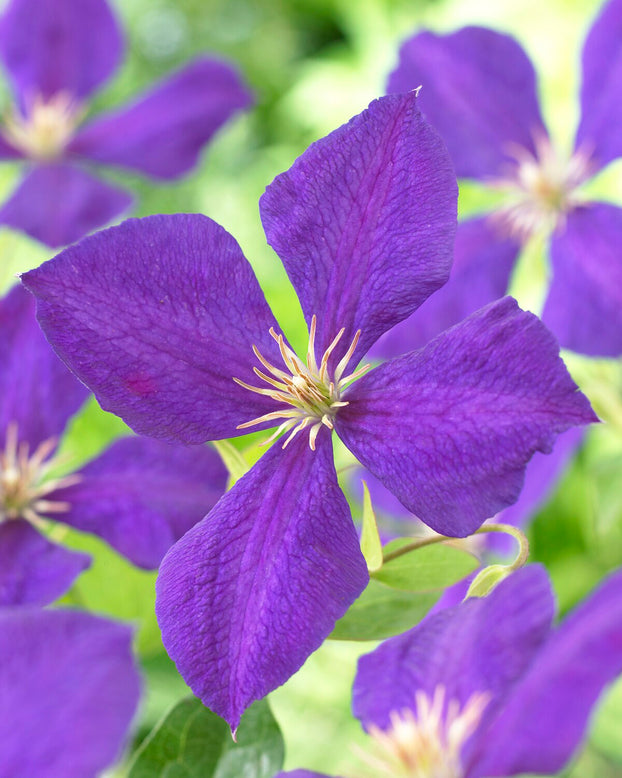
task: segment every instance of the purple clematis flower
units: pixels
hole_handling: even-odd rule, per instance
[[[252,98],[232,66],[216,59],[198,58],[128,106],[91,120],[81,127],[89,97],[114,73],[122,58],[123,41],[117,21],[105,0],[11,0],[0,20],[0,57],[12,82],[15,104],[0,129],[0,159],[22,158],[29,162],[24,179],[8,202],[0,210],[0,223],[19,229],[51,247],[69,244],[128,210],[132,198],[126,191],[90,175],[92,163],[125,167],[158,179],[173,179],[186,173],[196,164],[200,151],[218,129],[237,111],[250,106]]]
[[[216,452],[206,448],[174,446],[150,439],[128,438],[113,443],[102,455],[84,466],[78,474],[49,477],[56,464],[55,451],[65,425],[86,399],[88,391],[64,366],[50,348],[36,323],[33,298],[18,286],[0,301],[0,498],[0,606],[48,603],[64,593],[78,574],[89,564],[89,558],[50,542],[37,529],[48,529],[47,518],[99,535],[138,566],[156,569],[166,550],[212,507],[225,489],[227,474]]]
[[[389,640],[360,660],[353,691],[353,710],[372,739],[364,774],[434,778],[493,778],[527,773],[556,774],[572,757],[583,737],[591,710],[606,685],[622,672],[622,572],[611,576],[557,628],[551,628],[554,600],[546,572],[539,566],[531,566],[512,574],[485,599],[470,599],[457,606],[430,616],[409,632]],[[299,771],[283,774],[279,778],[323,778],[316,772]]]
[[[622,153],[622,101],[622,0],[609,0],[592,26],[583,49],[583,75],[581,91],[581,116],[572,155],[566,160],[554,149],[540,113],[536,91],[536,74],[525,52],[513,38],[487,29],[470,26],[445,36],[424,31],[402,44],[399,65],[389,78],[388,91],[399,92],[422,85],[421,109],[441,133],[449,148],[458,176],[478,180],[504,192],[507,198],[501,210],[488,216],[468,220],[459,226],[457,260],[449,285],[430,300],[426,313],[417,326],[422,344],[431,329],[444,329],[487,302],[504,295],[521,243],[534,234],[543,232],[551,234],[552,279],[542,318],[557,336],[562,346],[589,355],[611,357],[622,355],[622,257],[618,249],[622,238],[622,209],[611,204],[586,201],[580,186]]]
[[[236,727],[243,709],[287,679],[321,643],[367,583],[368,575],[345,498],[338,485],[332,454],[331,431],[408,507],[441,533],[464,536],[518,496],[526,463],[536,450],[549,451],[556,433],[596,418],[559,359],[557,344],[538,319],[507,298],[484,309],[421,349],[372,369],[357,364],[377,338],[416,308],[446,280],[451,263],[457,191],[451,163],[437,133],[421,118],[414,93],[385,97],[310,148],[268,187],[259,204],[267,239],[280,256],[299,297],[310,332],[306,359],[299,358],[287,344],[237,243],[222,227],[200,215],[162,216],[130,221],[84,240],[22,278],[38,299],[39,322],[61,357],[94,390],[100,402],[142,433],[190,443],[233,436],[256,426],[287,433],[284,445],[275,445],[163,559],[157,586],[157,612],[166,648],[189,685],[206,704]]]
[[[131,654],[131,629],[96,616],[66,610],[44,610],[34,607],[0,609],[0,778],[31,776],[42,778],[95,778],[118,757],[139,698],[140,679]]]

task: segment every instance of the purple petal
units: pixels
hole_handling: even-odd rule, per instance
[[[193,692],[235,729],[246,706],[286,681],[322,642],[369,580],[347,503],[337,483],[329,434],[321,432],[315,453],[309,449],[306,436],[299,434],[285,451],[277,444],[222,498],[211,513],[180,540],[163,559],[158,580],[156,611],[166,649]]]
[[[3,138],[1,134],[0,135],[0,159],[18,159],[23,157],[23,153],[15,148]],[[0,133],[3,131],[0,128]]]
[[[10,520],[0,524],[0,607],[20,605],[45,605],[51,603],[67,591],[76,577],[90,565],[90,558],[86,555],[70,551],[48,541],[25,521],[19,520]]]
[[[11,0],[0,22],[0,55],[13,81],[17,94],[25,101],[37,94],[49,97],[65,91],[78,100],[85,98],[106,80],[117,67],[122,55],[122,37],[116,20],[106,0]]]
[[[236,112],[251,105],[252,98],[236,71],[226,63],[217,60],[199,59],[174,74],[131,105],[95,119],[79,132],[69,147],[69,152],[85,156],[100,163],[118,165],[139,171],[154,177],[169,179],[182,175],[195,166],[202,148],[222,125]]]
[[[305,770],[295,770],[295,771],[283,773],[283,772],[277,774],[274,778],[329,778],[331,777],[324,774],[321,774]]]
[[[83,778],[96,775],[117,757],[138,701],[140,681],[131,656],[131,632],[127,627],[83,613],[25,608],[0,611],[0,687],[3,691],[0,709],[0,778],[35,775],[39,778]]]
[[[64,246],[78,240],[93,230],[102,227],[128,209],[132,201],[131,196],[122,189],[110,185],[79,168],[68,164],[48,164],[34,167],[25,176],[17,189],[0,210],[0,223],[22,231],[39,241],[53,248]]]
[[[519,309],[513,298],[505,298],[481,310],[435,339],[425,348],[389,362],[359,379],[343,397],[350,403],[336,417],[336,431],[360,462],[379,478],[413,513],[442,535],[467,536],[486,519],[517,500],[523,483],[525,465],[536,451],[550,452],[556,435],[570,427],[598,420],[585,397],[578,391],[559,356],[556,341],[536,317]]]
[[[543,320],[557,336],[562,346],[592,356],[614,357],[622,355],[622,256],[619,249],[622,238],[622,209],[613,205],[598,203],[570,211],[564,230],[552,238],[553,279],[543,314]]]
[[[544,646],[499,715],[482,738],[480,756],[467,775],[472,778],[514,775],[520,773],[557,773],[569,759],[582,739],[591,709],[606,685],[622,672],[622,574],[618,573],[610,578],[556,630]]]
[[[591,156],[594,163],[599,167],[622,155],[622,139],[620,131],[622,124],[622,104],[620,100],[620,83],[622,83],[622,2],[618,0],[610,0],[603,8],[591,29],[586,40],[582,54],[583,76],[581,90],[581,119],[575,144],[576,148],[584,148]]]
[[[54,353],[45,339],[36,321],[34,299],[18,285],[0,300],[0,401],[0,450],[4,449],[6,431],[9,424],[16,423],[19,441],[29,444],[31,454],[42,441],[60,436],[70,418],[80,407],[88,395],[88,390],[71,374]]]
[[[252,271],[235,240],[223,228],[204,216],[183,214],[131,220],[90,237],[22,277],[25,284],[38,298],[38,317],[44,332],[63,360],[94,391],[103,408],[121,416],[138,433],[191,444],[238,435],[237,425],[274,409],[274,400],[254,394],[234,383],[234,376],[254,385],[257,380],[251,368],[257,362],[251,349],[254,343],[267,358],[280,362],[278,350],[268,331],[276,323]]]
[[[436,687],[443,685],[447,700],[455,699],[463,706],[474,693],[487,692],[491,697],[487,710],[488,717],[504,700],[505,696],[525,670],[548,635],[554,612],[554,601],[547,575],[542,567],[530,566],[515,573],[497,586],[487,598],[470,599],[455,607],[430,615],[414,629],[384,642],[372,653],[361,658],[353,689],[353,711],[367,729],[371,724],[385,730],[390,724],[390,712],[415,708],[415,692],[420,691],[432,697]]]
[[[318,317],[317,351],[320,356],[342,327],[346,329],[339,347],[344,354],[359,328],[362,332],[353,365],[382,333],[406,317],[448,279],[456,224],[456,181],[446,150],[435,131],[421,118],[414,93],[377,99],[363,113],[312,146],[296,161],[290,170],[276,177],[259,202],[267,239],[279,255],[298,294],[308,324],[315,313]]]
[[[136,565],[146,568],[157,568],[169,547],[209,512],[226,489],[227,471],[220,458],[213,449],[201,446],[185,447],[145,438],[128,438],[116,442],[99,457],[85,466],[80,472],[82,480],[75,485],[53,492],[47,499],[69,502],[70,512],[59,514],[54,518],[79,529],[99,535]]]
[[[458,223],[453,265],[448,283],[436,292],[410,317],[385,333],[372,350],[371,355],[386,358],[397,356],[425,345],[434,337],[485,305],[505,295],[514,263],[521,246],[513,240],[500,238],[486,216]]]
[[[449,148],[458,177],[484,178],[499,175],[512,159],[512,146],[520,146],[535,154],[534,134],[546,134],[541,116],[537,96],[536,77],[532,64],[520,45],[512,37],[481,27],[466,27],[446,36],[423,32],[406,41],[401,48],[398,67],[389,77],[388,92],[403,92],[421,86],[421,110],[440,133]]]

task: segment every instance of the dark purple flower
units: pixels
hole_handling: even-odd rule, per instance
[[[204,447],[172,446],[152,439],[130,438],[119,440],[77,474],[49,477],[57,465],[55,448],[68,420],[82,404],[88,392],[56,357],[40,331],[34,315],[34,299],[18,286],[0,301],[0,506],[0,606],[24,604],[46,604],[62,594],[89,562],[89,558],[52,543],[37,530],[47,531],[49,518],[98,535],[139,566],[156,569],[166,550],[213,506],[226,487],[227,474],[217,453]]]
[[[199,57],[129,105],[82,124],[90,96],[116,71],[122,57],[123,43],[117,20],[105,0],[11,0],[0,21],[0,55],[12,83],[15,105],[0,131],[0,159],[22,158],[28,161],[25,177],[9,201],[0,210],[0,223],[19,229],[53,247],[69,244],[127,210],[132,200],[128,192],[91,175],[92,163],[121,166],[155,178],[171,179],[187,173],[196,163],[201,149],[232,114],[250,105],[252,98],[233,68],[220,60]]]
[[[622,670],[622,572],[611,576],[557,628],[550,628],[555,604],[545,570],[536,565],[512,574],[485,599],[470,599],[457,606],[431,615],[411,631],[391,639],[360,660],[353,691],[353,710],[371,737],[367,763],[372,774],[434,778],[492,778],[527,773],[556,774],[572,756],[582,740],[589,714],[602,691]],[[303,771],[280,775],[319,778],[317,773]]]
[[[331,433],[333,429],[361,462],[427,523],[446,534],[464,536],[519,495],[526,463],[536,450],[549,451],[557,432],[596,419],[562,365],[554,339],[537,319],[508,298],[481,310],[422,349],[371,370],[356,365],[379,336],[409,314],[448,278],[455,225],[456,187],[451,164],[439,137],[419,115],[415,92],[381,98],[347,124],[317,142],[269,186],[259,204],[268,241],[279,254],[299,297],[311,336],[306,360],[296,356],[283,338],[247,261],[233,238],[210,219],[197,215],[160,216],[131,221],[88,238],[22,278],[37,297],[39,321],[59,354],[94,391],[100,402],[142,433],[192,443],[233,436],[256,426],[287,433],[284,444],[272,447],[197,526],[172,548],[163,561],[157,587],[157,613],[167,649],[194,692],[235,727],[244,708],[286,680],[320,644],[367,583],[368,575],[345,497],[339,488],[333,462]]]
[[[388,91],[399,92],[422,85],[421,108],[447,142],[458,177],[477,179],[505,193],[506,204],[491,216],[464,221],[457,233],[457,261],[449,284],[428,301],[418,320],[402,325],[411,329],[408,348],[449,326],[485,303],[504,295],[522,241],[537,233],[550,234],[553,275],[542,318],[565,347],[590,355],[611,357],[622,355],[622,257],[618,248],[622,239],[622,209],[611,204],[586,201],[580,186],[610,162],[622,155],[622,0],[609,0],[592,26],[584,46],[580,121],[571,157],[565,160],[553,147],[539,110],[534,69],[525,52],[513,38],[484,28],[468,27],[446,36],[422,32],[402,45],[399,65],[389,78]]]
[[[118,757],[139,698],[140,679],[131,654],[131,629],[85,613],[31,608],[0,609],[0,778],[31,776],[41,778],[93,778]]]

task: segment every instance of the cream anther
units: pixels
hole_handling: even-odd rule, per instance
[[[27,104],[25,115],[15,108],[5,120],[2,135],[13,146],[32,159],[40,161],[49,161],[59,157],[73,136],[77,125],[82,117],[82,110],[68,93],[60,92],[47,99],[37,95]]]
[[[285,407],[239,425],[237,429],[244,429],[272,421],[281,422],[275,431],[265,443],[271,442],[282,433],[290,432],[283,444],[284,449],[299,431],[309,429],[309,446],[314,451],[318,433],[323,425],[331,431],[334,427],[334,418],[340,407],[346,406],[349,402],[341,400],[341,393],[348,385],[369,370],[371,365],[366,365],[348,375],[343,375],[353,355],[360,337],[360,330],[356,333],[351,345],[330,376],[328,362],[344,333],[346,328],[341,329],[323,354],[318,365],[315,353],[315,339],[317,328],[317,319],[314,314],[311,322],[306,364],[286,344],[282,335],[271,329],[270,334],[278,345],[285,370],[269,363],[254,345],[253,352],[266,372],[254,367],[254,374],[272,388],[251,386],[237,378],[233,379],[236,383],[250,391],[269,397],[285,405]]]
[[[41,523],[44,516],[66,512],[70,507],[67,502],[44,499],[52,492],[79,482],[80,476],[75,474],[53,479],[46,478],[52,467],[58,465],[58,460],[50,457],[56,446],[56,441],[52,439],[42,442],[30,456],[28,443],[24,442],[19,443],[17,423],[12,422],[7,427],[5,447],[4,451],[0,451],[0,522],[11,519],[25,519],[36,525]]]

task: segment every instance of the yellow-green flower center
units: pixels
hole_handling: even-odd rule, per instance
[[[345,332],[345,328],[341,329],[323,354],[318,364],[315,352],[315,338],[318,318],[314,315],[311,322],[306,362],[300,359],[285,342],[282,334],[277,334],[272,327],[269,333],[277,343],[285,369],[276,367],[266,360],[254,345],[252,350],[267,373],[254,366],[253,372],[271,388],[251,386],[237,378],[232,379],[241,386],[253,392],[270,397],[286,407],[238,425],[239,430],[272,421],[281,422],[274,434],[265,443],[269,443],[285,431],[291,432],[283,444],[284,449],[299,431],[308,428],[310,449],[315,450],[315,442],[322,425],[332,430],[334,417],[340,408],[349,404],[342,400],[342,392],[349,384],[364,374],[372,366],[368,364],[349,374],[344,375],[360,338],[360,329],[356,334],[348,350],[331,372],[328,365],[330,358]]]
[[[495,213],[494,218],[505,232],[524,241],[537,233],[547,233],[563,225],[567,212],[582,202],[582,198],[577,190],[591,174],[592,165],[588,154],[580,150],[565,159],[556,151],[547,137],[541,136],[535,139],[536,155],[522,147],[514,147],[511,152],[515,159],[515,167],[508,175],[491,181],[491,185],[505,194],[507,202]]]
[[[0,521],[23,518],[36,525],[40,524],[44,515],[54,514],[66,512],[70,506],[67,502],[49,500],[45,497],[55,490],[75,484],[80,480],[80,476],[76,474],[51,479],[47,477],[51,469],[58,465],[58,460],[50,456],[56,447],[56,440],[50,439],[43,442],[30,455],[28,442],[19,442],[17,424],[13,422],[7,426],[6,441],[4,451],[0,451]]]
[[[83,110],[67,92],[60,92],[46,99],[38,94],[27,103],[25,115],[15,108],[5,119],[2,134],[7,141],[29,158],[38,161],[49,161],[60,157],[73,136],[77,125],[82,118]]]

